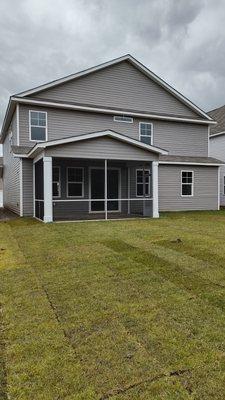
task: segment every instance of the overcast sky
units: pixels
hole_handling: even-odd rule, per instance
[[[109,60],[127,53],[131,54],[153,71],[206,111],[225,104],[225,0],[0,0],[0,125],[10,95],[46,82]]]

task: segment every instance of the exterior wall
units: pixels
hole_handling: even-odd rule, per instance
[[[36,110],[47,111],[48,131],[48,140],[58,139],[99,131],[110,129],[122,134],[126,135],[134,139],[139,140],[139,124],[141,121],[153,123],[153,145],[166,149],[172,155],[177,155],[208,156],[208,127],[204,125],[188,123],[173,122],[135,118],[133,123],[126,123],[114,122],[112,115],[97,113],[91,113],[68,110],[20,105],[19,119],[20,123],[20,145],[33,147],[36,143],[29,141],[29,109]]]
[[[218,167],[195,166],[179,165],[170,165],[159,165],[159,211],[174,211],[197,210],[218,210]],[[181,197],[181,170],[189,170],[194,171],[194,195],[191,197]]]
[[[174,96],[169,93],[163,88],[141,72],[128,61],[124,61],[81,78],[70,81],[54,88],[49,89],[30,96],[46,99],[56,100],[94,105],[113,107],[117,107],[126,109],[143,111],[161,114],[167,114],[194,117],[199,117],[198,115]]]
[[[7,134],[3,147],[3,163],[4,167],[3,172],[3,202],[5,207],[13,211],[18,214],[20,214],[20,189],[21,163],[21,159],[13,157],[11,150],[11,146],[9,140],[9,134]],[[11,125],[9,132],[14,128]]]
[[[22,177],[23,197],[23,216],[33,216],[33,160],[27,159],[22,159]]]
[[[57,159],[53,159],[53,166],[57,166],[60,167],[61,196],[58,200],[70,200],[67,196],[67,168],[75,166],[84,168],[84,199],[88,199],[91,195],[90,190],[90,181],[89,172],[91,167],[104,168],[104,162],[93,160],[82,160],[55,158]],[[136,196],[136,168],[143,168],[143,164],[147,168],[151,169],[151,163],[129,162],[130,163],[122,162],[108,162],[108,168],[120,168],[121,194],[121,198],[128,198],[128,186],[127,182],[128,177],[127,168],[130,167],[130,194],[134,199]],[[64,220],[77,218],[81,215],[86,216],[86,218],[90,217],[89,210],[89,202],[84,202],[81,197],[80,202],[67,201],[63,202],[53,200],[53,212],[54,220]],[[143,209],[143,204],[140,200],[131,202],[131,213],[142,213]],[[121,213],[127,213],[127,209],[128,201],[121,201]]]
[[[210,156],[214,157],[220,160],[225,162],[225,135],[221,135],[213,138],[212,136],[210,139]],[[224,185],[225,169],[225,165],[220,167],[220,204],[221,206],[225,206],[225,200]]]
[[[57,146],[50,148],[45,151],[45,156],[61,157],[90,158],[103,159],[130,160],[146,160],[144,161],[158,160],[158,154],[152,153],[117,140],[105,137],[101,137],[103,138],[98,138],[75,143],[66,144],[66,145]]]

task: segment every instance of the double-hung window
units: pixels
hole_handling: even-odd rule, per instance
[[[137,169],[136,172],[136,195],[137,197],[141,197],[150,196],[150,170],[148,169]]]
[[[80,198],[84,196],[84,172],[83,168],[72,167],[68,167],[67,172],[67,196],[70,197],[75,197]]]
[[[139,137],[140,141],[146,144],[151,145],[152,145],[153,141],[153,124],[151,123],[140,122],[139,127]]]
[[[193,196],[194,175],[193,171],[182,171],[181,174],[181,195],[184,196]]]
[[[46,141],[47,139],[47,114],[46,112],[38,111],[30,111],[29,114],[29,118],[30,136],[30,140],[39,142],[40,141]]]
[[[60,175],[60,167],[56,167],[55,165],[52,170],[52,183],[53,197],[59,197],[61,196],[61,192]]]

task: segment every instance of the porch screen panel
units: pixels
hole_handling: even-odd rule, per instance
[[[44,161],[40,160],[36,163],[35,164],[35,216],[38,218],[43,220],[44,214],[44,190],[43,171],[43,162]]]

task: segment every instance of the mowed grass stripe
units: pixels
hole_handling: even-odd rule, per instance
[[[58,323],[41,286],[29,263],[24,259],[18,246],[12,234],[8,230],[0,229],[3,236],[7,234],[6,253],[7,255],[7,247],[11,247],[9,252],[15,256],[2,261],[3,267],[0,272],[1,284],[3,295],[3,304],[7,338],[6,345],[7,379],[7,393],[10,399],[44,399],[48,400],[65,398],[81,391],[89,395],[92,391],[86,387],[86,381],[82,381],[82,373],[74,362],[73,353],[64,336],[62,328]],[[1,223],[0,228],[4,228]]]

